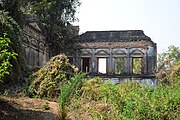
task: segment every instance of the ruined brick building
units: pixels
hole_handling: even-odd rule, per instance
[[[83,34],[78,36],[73,39],[74,43],[75,50],[68,52],[67,54],[69,58],[70,62],[77,66],[80,70],[81,71],[90,73],[90,75],[97,76],[102,76],[110,78],[119,78],[117,79],[126,78],[131,78],[150,79],[154,79],[155,77],[156,61],[157,51],[156,47],[156,43],[153,42],[150,37],[146,36],[142,30],[127,30],[123,31],[88,31]],[[104,66],[103,68],[101,67]]]
[[[68,49],[67,51],[64,51],[68,57],[70,62],[71,63],[78,67],[80,71],[87,72],[93,76],[98,76],[106,78],[113,78],[119,80],[132,78],[141,79],[155,79],[156,62],[157,52],[156,43],[153,42],[150,37],[146,36],[142,30],[125,30],[123,31],[88,31],[80,35],[78,35],[72,39],[73,46],[72,49]],[[48,44],[46,43],[45,38],[41,30],[38,26],[37,21],[33,15],[26,15],[25,18],[26,23],[23,28],[24,34],[23,44],[24,48],[24,55],[27,62],[30,66],[42,66],[48,61],[50,57]],[[77,35],[77,27],[73,27],[76,28],[76,33]]]
[[[24,19],[23,34],[23,51],[24,57],[28,65],[33,66],[31,67],[38,66],[43,66],[49,59],[49,49],[48,45],[45,41],[45,37],[42,32],[37,23],[37,19],[36,19],[35,15],[29,14],[25,14],[24,17],[25,21]]]
[[[42,67],[41,66],[45,65],[45,64],[50,58],[58,53],[60,53],[60,51],[58,51],[55,49],[49,48],[49,44],[46,40],[45,36],[39,26],[38,21],[35,15],[31,14],[24,14],[24,18],[23,19],[24,23],[23,28],[23,53],[25,60],[29,66],[33,67],[38,66]],[[78,35],[78,33],[79,31],[77,26],[72,26],[71,24],[67,24],[67,25],[73,34],[74,35]]]

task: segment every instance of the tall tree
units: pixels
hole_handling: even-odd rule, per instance
[[[176,46],[172,45],[168,47],[168,50],[158,55],[158,65],[157,78],[160,80],[162,80],[162,82],[168,84],[172,83],[172,80],[174,80],[170,77],[175,76],[179,76],[180,74],[180,48],[178,47],[174,47]]]
[[[27,13],[35,14],[39,20],[40,26],[42,30],[46,37],[46,39],[50,46],[50,48],[55,49],[55,51],[57,51],[65,49],[65,48],[69,42],[70,38],[73,36],[73,32],[71,28],[69,23],[74,21],[77,20],[75,16],[75,15],[77,8],[80,4],[79,0],[1,0],[0,5],[1,3],[1,10],[4,9],[2,10],[8,11],[10,16],[12,16],[19,25],[23,25],[20,23],[23,23],[21,17],[22,19],[22,14]]]
[[[38,19],[39,19],[43,29],[42,29],[46,36],[46,39],[50,45],[51,48],[55,49],[55,51],[57,51],[65,49],[65,48],[69,42],[70,38],[73,36],[73,32],[68,25],[69,25],[69,23],[74,21],[77,20],[75,16],[76,10],[77,8],[80,4],[79,0],[32,0],[31,3],[32,6],[30,7],[32,11],[33,12],[37,15]]]
[[[172,45],[168,47],[168,50],[160,54],[158,54],[158,71],[162,69],[169,69],[173,63],[180,61],[180,48],[178,47],[174,47],[176,46]]]
[[[5,11],[9,13],[8,15],[14,19],[17,23],[21,23],[21,19],[22,13],[21,9],[22,5],[26,3],[28,1],[24,0],[25,1],[21,0],[1,0],[0,5],[0,10],[1,10]]]
[[[25,66],[24,60],[22,54],[22,39],[21,34],[22,36],[23,18],[23,14],[36,14],[40,24],[43,32],[47,38],[47,42],[49,42],[50,47],[55,49],[55,51],[62,49],[67,45],[68,41],[72,34],[72,32],[68,27],[68,23],[73,21],[76,20],[75,15],[76,9],[80,4],[78,0],[0,0],[0,36],[3,36],[3,33],[7,33],[7,37],[11,39],[12,43],[11,45],[10,43],[10,51],[13,51],[19,54],[16,61],[12,61],[13,68],[12,68],[10,73],[14,73],[9,75],[8,76],[8,80],[13,80],[13,81],[18,79],[22,76]]]

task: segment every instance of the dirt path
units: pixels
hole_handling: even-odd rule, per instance
[[[44,100],[35,99],[29,98],[12,98],[8,97],[0,96],[0,120],[58,120],[58,104],[55,102],[51,102]]]

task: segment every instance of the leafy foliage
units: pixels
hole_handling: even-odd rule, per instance
[[[25,64],[24,60],[22,56],[22,51],[21,34],[21,30],[19,26],[16,22],[9,14],[10,13],[3,11],[5,10],[0,10],[0,35],[3,36],[3,33],[7,33],[7,37],[11,40],[12,44],[9,44],[9,48],[8,48],[9,50],[18,54],[17,60],[12,60],[11,63],[13,66],[10,70],[12,74],[8,75],[6,79],[8,79],[5,81],[11,82],[16,81],[22,76],[22,72],[24,68],[23,68]]]
[[[51,49],[53,55],[56,55],[60,53],[57,51],[68,49],[67,46],[71,43],[70,38],[74,37],[78,30],[71,25],[70,22],[73,22],[78,19],[75,16],[77,9],[80,4],[79,0],[2,0],[1,4],[0,5],[0,10],[3,10],[9,13],[9,17],[10,16],[22,27],[24,23],[23,16],[23,14],[34,14],[37,16],[38,20],[38,24],[41,29],[46,37],[46,41],[48,42]]]
[[[16,59],[17,54],[15,52],[11,52],[8,50],[10,46],[8,45],[11,43],[10,39],[6,37],[6,35],[5,33],[3,37],[0,37],[0,82],[2,82],[3,78],[6,74],[9,74],[8,68],[13,66],[12,65],[10,62],[10,60],[13,59],[11,58]]]
[[[179,99],[180,94],[178,89],[180,84],[179,78],[177,75],[174,79],[174,83],[171,85],[161,85],[154,87],[149,87],[137,84],[133,82],[122,83],[118,85],[113,84],[110,82],[101,83],[97,83],[94,87],[97,95],[96,99],[92,99],[90,100],[85,98],[89,98],[92,96],[91,92],[95,90],[93,89],[89,89],[85,91],[85,93],[82,92],[83,95],[80,94],[79,96],[75,97],[74,98],[69,106],[69,110],[73,113],[75,113],[68,117],[74,119],[81,119],[79,118],[88,119],[97,119],[104,120],[102,119],[110,120],[115,119],[113,120],[120,119],[124,120],[129,119],[153,119],[157,120],[172,119],[178,119],[180,107],[179,108],[180,102],[180,97]],[[87,87],[87,83],[83,84]],[[82,88],[84,87],[83,85]]]
[[[19,26],[15,20],[10,16],[9,17],[9,13],[4,11],[0,11],[0,28],[1,26],[0,34],[2,35],[3,33],[7,33],[8,37],[11,39],[12,43],[13,43],[11,47],[12,47],[13,50],[14,48],[14,51],[19,53],[21,50],[21,30]]]
[[[157,85],[159,86],[150,87],[132,82],[128,82],[122,83],[118,85],[113,84],[110,82],[104,82],[99,78],[94,78],[91,80],[85,82],[82,87],[80,94],[76,94],[73,98],[68,106],[72,114],[67,118],[76,119],[81,119],[79,118],[86,119],[105,119],[109,120],[114,119],[120,119],[124,120],[129,119],[151,119],[155,120],[174,119],[179,119],[180,101],[180,95],[179,91],[180,81],[180,72],[179,53],[178,49],[171,46],[169,50],[168,54],[163,54],[165,55],[162,61],[162,66],[158,68],[166,70],[166,75],[161,77],[163,81]]]
[[[92,80],[89,80],[83,84],[82,88],[81,89],[82,93],[81,98],[82,96],[84,100],[85,99],[88,101],[94,100],[98,100],[100,96],[99,95],[100,91],[99,88],[102,83],[103,85],[103,80],[101,78],[97,77],[94,78],[90,79]],[[87,94],[89,95],[86,95]]]
[[[56,53],[59,49],[64,50],[67,46],[69,43],[70,37],[71,39],[74,35],[74,32],[70,23],[76,20],[75,16],[76,10],[77,8],[80,4],[79,0],[44,0],[36,1],[38,0],[33,0],[29,3],[31,3],[30,10],[37,15],[37,17],[40,21],[43,32],[44,34],[45,32],[46,37],[51,49],[54,50],[55,48],[56,52],[55,50]]]
[[[168,47],[168,50],[160,54],[158,54],[158,71],[162,69],[167,69],[174,63],[180,61],[180,48],[178,47],[174,47],[176,46],[172,45]]]
[[[32,96],[42,97],[57,98],[59,95],[60,87],[68,81],[73,75],[74,72],[75,74],[78,70],[77,68],[69,63],[67,57],[63,54],[62,54],[51,58],[49,62],[43,67],[38,71],[36,72],[32,75],[32,80],[31,84],[29,88],[29,95]]]
[[[54,54],[55,55],[58,53],[59,49],[65,47],[69,43],[68,41],[71,36],[73,33],[72,29],[69,29],[68,24],[70,21],[74,21],[75,19],[75,15],[76,9],[79,5],[80,4],[78,0],[1,0],[0,5],[0,33],[2,36],[2,33],[7,33],[13,44],[12,43],[10,47],[11,51],[15,51],[19,56],[17,57],[17,61],[12,61],[13,67],[12,74],[6,79],[16,81],[13,79],[20,79],[24,73],[25,69],[27,68],[22,54],[22,39],[21,37],[23,33],[21,30],[24,24],[24,21],[23,14],[36,14],[36,15],[39,20],[39,24],[44,34],[46,35],[47,41],[53,50],[55,49]],[[10,77],[13,76],[13,78]]]
[[[162,82],[167,84],[171,84],[173,79],[171,78],[174,76],[180,76],[180,51],[179,47],[171,46],[169,46],[167,51],[162,53],[163,54],[159,54],[158,59],[158,65],[157,78]]]
[[[8,12],[9,13],[9,17],[10,16],[16,21],[19,23],[23,22],[21,21],[21,17],[22,13],[20,9],[22,7],[23,3],[25,3],[28,1],[26,0],[1,0],[0,6],[0,10],[3,11]]]

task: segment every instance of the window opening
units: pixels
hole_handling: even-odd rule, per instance
[[[142,58],[133,58],[133,62],[132,60],[133,64],[133,74],[142,74]]]
[[[123,73],[124,63],[124,58],[115,58],[115,74],[119,74]]]

